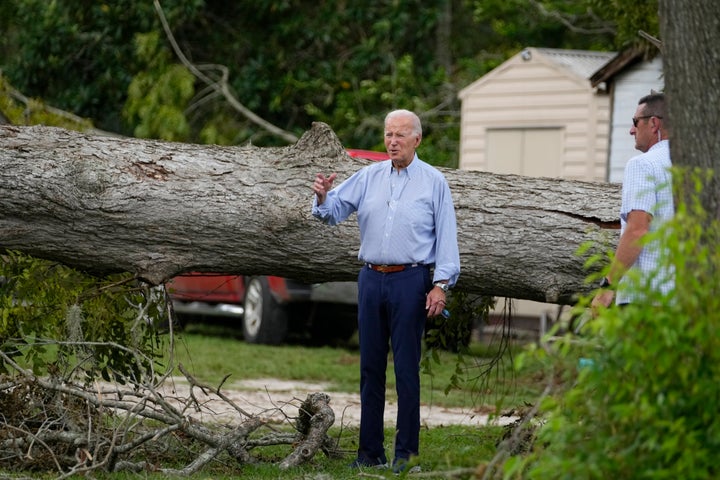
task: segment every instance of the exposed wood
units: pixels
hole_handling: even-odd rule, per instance
[[[324,393],[310,393],[300,407],[296,428],[301,435],[300,439],[296,442],[294,450],[279,464],[279,468],[283,470],[303,464],[314,457],[318,450],[322,449],[328,456],[337,456],[338,450],[333,441],[328,437],[327,432],[334,423],[335,415],[330,405],[330,396]]]
[[[316,172],[338,172],[338,183],[365,164],[348,156],[331,128],[318,122],[294,145],[280,148],[224,147],[90,136],[57,128],[0,126],[0,190],[0,246],[100,273],[127,271],[158,284],[183,271],[278,275],[308,282],[355,279],[359,266],[357,258],[359,235],[354,218],[337,227],[328,227],[311,217],[312,181]],[[574,253],[587,241],[609,250],[615,247],[620,193],[619,185],[441,169],[449,181],[457,212],[462,269],[458,288],[476,293],[569,304],[576,294],[586,290],[584,260]]]

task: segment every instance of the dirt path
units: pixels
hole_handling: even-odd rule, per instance
[[[254,415],[261,415],[272,421],[281,422],[297,416],[299,404],[311,393],[326,392],[331,398],[330,404],[336,415],[335,425],[343,425],[347,427],[359,426],[360,412],[359,394],[335,392],[327,392],[327,385],[274,379],[254,379],[236,383],[223,387],[223,392],[241,411]],[[484,426],[489,424],[503,425],[514,422],[515,417],[506,417],[490,418],[487,411],[474,411],[470,409],[450,408],[435,406],[421,405],[421,424],[429,427],[459,424],[463,425]],[[195,397],[203,406],[201,411],[193,413],[193,417],[206,421],[213,419],[231,423],[238,419],[238,412],[230,405],[213,395],[208,396],[195,389]],[[172,388],[168,387],[168,391],[185,398],[189,392],[187,383],[182,379],[174,379]],[[394,425],[397,411],[397,404],[393,402],[386,403],[385,418],[386,425]]]

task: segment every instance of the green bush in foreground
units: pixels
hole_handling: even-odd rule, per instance
[[[720,450],[720,344],[719,250],[720,228],[717,219],[708,219],[699,207],[680,204],[675,219],[656,234],[667,248],[662,264],[676,269],[676,289],[667,296],[656,295],[636,278],[631,287],[647,295],[647,303],[623,308],[612,307],[590,322],[580,338],[567,338],[545,351],[558,355],[554,365],[580,370],[573,382],[561,396],[547,399],[542,406],[546,422],[540,429],[534,450],[528,457],[515,457],[505,464],[505,478],[559,479],[694,479],[717,478],[720,473],[717,454]],[[590,366],[577,368],[579,356],[589,358]]]
[[[154,323],[163,318],[165,305],[162,292],[139,283],[130,274],[94,277],[63,265],[11,251],[0,252],[0,374],[18,374],[17,367],[27,369],[38,375],[50,375],[65,378],[78,374],[87,381],[101,379],[124,382],[126,377],[138,381],[153,374],[161,353],[161,338]]]

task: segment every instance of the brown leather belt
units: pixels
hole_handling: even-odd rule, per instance
[[[367,263],[368,268],[378,272],[385,273],[394,273],[398,272],[403,271],[409,268],[413,268],[422,265],[418,263],[410,264],[388,265],[383,265],[373,264]]]

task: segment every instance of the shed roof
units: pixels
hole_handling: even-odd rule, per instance
[[[607,82],[634,65],[643,60],[651,60],[658,53],[650,51],[645,47],[641,46],[632,46],[618,53],[609,61],[599,69],[590,77],[591,85],[594,87],[603,82]]]
[[[461,90],[458,96],[462,99],[472,90],[474,90],[497,76],[501,75],[510,68],[535,59],[551,66],[558,71],[578,81],[585,82],[608,62],[615,57],[616,52],[604,52],[580,50],[542,48],[527,47],[485,75]]]
[[[581,50],[553,49],[539,48],[533,50],[535,50],[546,56],[554,62],[568,69],[578,76],[584,79],[588,79],[599,69],[612,59],[617,54],[614,52],[604,52]]]

